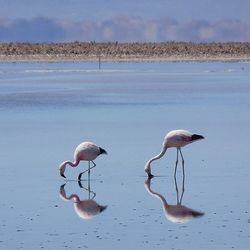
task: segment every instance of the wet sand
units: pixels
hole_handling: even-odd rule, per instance
[[[133,61],[250,61],[250,43],[207,43],[200,44],[181,42],[151,43],[107,43],[85,42],[75,42],[73,43],[34,44],[28,43],[4,43],[0,44],[0,61],[36,61],[40,62],[79,61]]]

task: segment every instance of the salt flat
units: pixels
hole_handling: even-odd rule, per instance
[[[157,62],[153,63],[104,63],[99,71],[97,63],[0,63],[0,127],[1,189],[0,248],[7,249],[144,249],[248,249],[250,240],[249,181],[250,101],[250,63],[172,63]],[[147,179],[143,169],[147,160],[160,151],[163,138],[169,130],[183,128],[204,135],[206,139],[183,148],[185,163],[185,188],[181,204],[205,214],[201,217],[192,219],[182,224],[172,222],[168,217],[160,199],[147,192]],[[101,156],[96,160],[97,167],[92,170],[89,184],[85,175],[80,187],[76,179],[81,170],[87,168],[87,163],[83,163],[77,168],[70,168],[66,170],[67,181],[60,177],[58,167],[62,160],[72,160],[75,147],[81,142],[86,140],[93,141],[107,150],[109,155]],[[152,178],[150,188],[162,196],[168,204],[175,205],[177,198],[174,171],[176,151],[171,148],[164,157],[152,165],[152,172],[160,177]],[[81,202],[92,198],[95,192],[95,202],[107,208],[94,216],[89,221],[79,216],[79,211],[73,201],[65,199],[75,194]],[[182,190],[182,174],[180,163],[177,175],[178,195]]]

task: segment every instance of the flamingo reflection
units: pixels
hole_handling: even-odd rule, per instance
[[[184,192],[184,183],[185,179],[183,174],[182,188],[182,192],[180,196],[176,178],[176,170],[174,175],[175,181],[176,194],[177,198],[177,203],[176,205],[172,205],[168,204],[164,196],[152,190],[151,186],[151,182],[152,178],[148,178],[145,182],[145,188],[148,192],[148,193],[157,198],[161,201],[166,218],[170,221],[174,223],[186,223],[192,219],[198,217],[200,217],[204,215],[204,213],[187,207],[181,204]]]
[[[69,196],[66,195],[65,188],[66,183],[62,185],[61,185],[59,193],[60,198],[65,201],[71,201],[73,202],[75,211],[78,216],[82,219],[87,220],[92,219],[96,216],[104,211],[107,207],[106,205],[104,206],[97,203],[94,199],[96,195],[93,191],[90,190],[90,185],[88,181],[88,188],[83,187],[81,181],[78,181],[79,187],[88,191],[88,199],[84,200],[81,200],[77,194],[72,194]]]

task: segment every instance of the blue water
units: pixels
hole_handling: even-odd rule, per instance
[[[249,151],[250,131],[250,63],[165,63],[103,63],[100,71],[96,63],[0,63],[0,140],[1,178],[0,207],[1,211],[0,224],[0,249],[6,249],[195,249],[248,249],[250,242],[250,221],[249,170],[250,156]],[[178,128],[184,128],[196,133],[204,135],[206,139],[187,146],[182,150],[185,160],[185,187],[182,199],[182,205],[205,214],[181,224],[171,222],[158,196],[154,196],[147,191],[147,179],[143,169],[147,160],[160,152],[163,139],[167,132]],[[77,168],[67,168],[65,173],[67,177],[66,183],[59,175],[58,166],[64,160],[72,160],[75,147],[81,142],[88,140],[94,142],[108,151],[108,155],[98,157],[89,181],[86,174],[80,188],[76,179],[80,171],[87,168],[87,162],[83,163]],[[177,195],[174,174],[176,150],[170,148],[164,157],[152,164],[152,172],[158,176],[151,180],[150,189],[162,196],[168,204],[176,205]],[[94,203],[108,208],[86,220],[86,215],[79,207],[91,198]],[[182,169],[179,161],[176,181],[180,198],[182,191]],[[78,197],[80,202],[74,204],[69,198],[73,194]]]

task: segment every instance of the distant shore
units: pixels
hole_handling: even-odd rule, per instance
[[[75,42],[71,43],[54,43],[50,44],[18,43],[0,43],[0,62],[61,62],[98,61],[111,61],[115,62],[128,61],[194,61],[250,61],[250,43],[238,43],[234,42],[224,43],[206,43],[198,44],[194,43],[178,42],[154,43],[117,43],[119,42],[109,43],[83,42]]]

